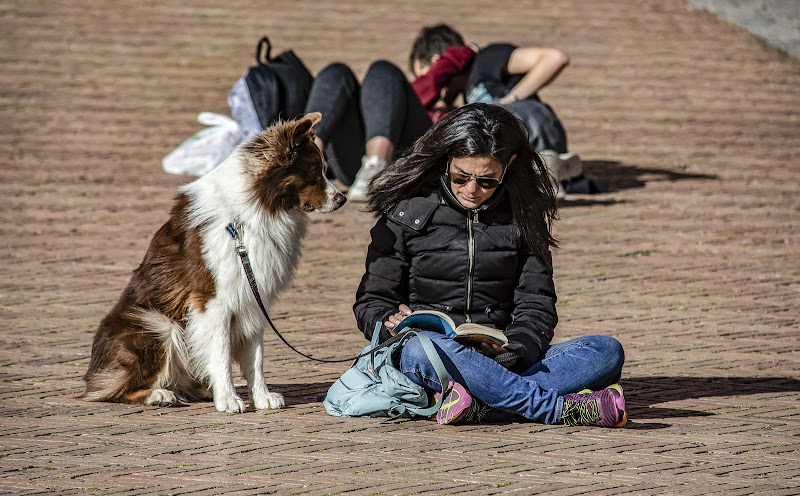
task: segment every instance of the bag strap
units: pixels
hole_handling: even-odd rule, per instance
[[[407,339],[416,335],[436,373],[442,387],[444,393],[450,381],[449,375],[431,339],[424,335],[408,327],[397,333]],[[433,405],[424,408],[408,407],[401,405],[388,411],[389,418],[379,423],[385,423],[404,416],[408,412],[412,413],[419,416],[427,417],[437,412],[441,406],[446,395],[441,393],[439,398]]]
[[[271,44],[268,37],[264,36],[259,42],[257,46],[256,55],[256,61],[260,64],[265,64],[272,60],[271,55]],[[262,62],[262,53],[265,49],[265,57]]]
[[[416,415],[425,416],[429,416],[437,412],[441,406],[446,395],[445,394],[450,381],[449,375],[443,363],[430,338],[414,331],[414,333],[418,338],[429,360],[433,366],[442,387],[442,392],[435,404],[426,408],[409,408],[408,410]]]
[[[361,354],[355,358],[354,362],[367,354],[371,355],[370,356],[370,366],[371,370],[375,370],[375,352],[379,349],[383,347],[380,344],[380,339],[379,335],[382,324],[380,321],[376,323],[371,340],[370,344],[371,348],[367,351]],[[398,335],[392,338],[385,343],[391,344],[403,338]]]

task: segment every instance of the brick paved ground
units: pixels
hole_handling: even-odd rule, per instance
[[[678,0],[507,1],[502,11],[484,2],[426,2],[252,1],[29,0],[0,2],[0,191],[2,277],[0,289],[0,494],[554,494],[800,494],[800,194],[800,65],[740,30]],[[166,409],[85,403],[72,398],[81,391],[94,328],[117,297],[167,213],[175,188],[189,179],[163,174],[159,159],[198,128],[196,113],[205,110],[224,112],[228,87],[250,61],[255,39],[267,32],[278,50],[293,47],[315,72],[334,58],[349,63],[362,75],[371,59],[386,58],[404,65],[407,48],[420,24],[447,19],[479,43],[503,40],[564,47],[573,65],[543,95],[564,118],[573,149],[585,158],[590,175],[610,179],[611,193],[566,200],[557,230],[563,246],[555,255],[560,317],[557,340],[593,333],[609,333],[623,341],[628,356],[623,378],[633,421],[623,430],[515,424],[443,428],[426,421],[379,424],[374,420],[329,418],[315,398],[344,370],[342,365],[318,365],[295,356],[267,332],[269,384],[288,398],[288,408],[277,412],[217,413],[209,403]],[[363,265],[370,219],[353,204],[330,216],[315,216],[297,280],[275,309],[276,323],[294,343],[319,356],[347,356],[366,344],[355,330],[350,305]]]

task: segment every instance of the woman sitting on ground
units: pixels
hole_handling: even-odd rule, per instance
[[[379,218],[372,231],[364,275],[356,295],[354,310],[358,326],[369,340],[378,322],[381,342],[396,334],[399,322],[414,310],[436,310],[447,313],[456,323],[473,322],[501,329],[509,341],[506,346],[488,345],[477,351],[435,332],[424,331],[433,341],[453,382],[438,385],[437,375],[415,336],[408,341],[397,359],[398,369],[433,394],[448,394],[436,418],[442,424],[482,420],[489,412],[493,420],[509,414],[549,424],[623,426],[627,420],[625,400],[618,384],[625,356],[619,341],[607,336],[585,336],[550,346],[557,320],[550,248],[557,244],[550,231],[556,215],[556,199],[543,163],[530,142],[524,125],[511,113],[498,105],[475,103],[450,112],[396,160],[376,175],[367,198],[367,208]],[[513,353],[513,359],[500,364],[493,357]]]

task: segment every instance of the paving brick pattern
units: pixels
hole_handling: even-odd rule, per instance
[[[251,494],[509,494],[688,495],[800,494],[800,65],[741,30],[678,0],[445,2],[304,1],[118,0],[29,0],[0,2],[0,218],[0,494],[246,495]],[[621,430],[516,423],[444,428],[430,421],[379,423],[373,420],[328,417],[316,399],[346,367],[340,364],[316,364],[292,354],[268,331],[266,369],[271,387],[287,396],[287,409],[275,412],[217,413],[209,402],[176,409],[79,402],[94,327],[114,302],[167,213],[177,187],[191,178],[165,175],[159,160],[200,126],[194,120],[199,111],[225,112],[228,88],[250,62],[256,39],[267,32],[278,50],[293,47],[315,72],[332,60],[345,61],[361,76],[372,59],[385,58],[404,65],[408,46],[421,24],[449,20],[475,42],[506,41],[563,47],[573,63],[542,96],[555,107],[569,130],[571,148],[585,158],[588,174],[610,180],[610,193],[565,200],[557,230],[562,245],[555,255],[560,319],[557,341],[597,332],[614,335],[623,342],[628,357],[623,377],[633,421]],[[275,322],[296,345],[319,357],[346,357],[367,344],[355,329],[350,305],[361,274],[371,218],[355,204],[331,215],[315,215],[297,279],[274,310]]]

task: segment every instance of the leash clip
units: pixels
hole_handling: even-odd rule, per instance
[[[235,222],[231,222],[226,226],[226,230],[230,235],[233,241],[235,241],[237,250],[240,252],[246,251],[246,248],[241,238],[241,233],[243,233],[243,227],[241,223]]]

